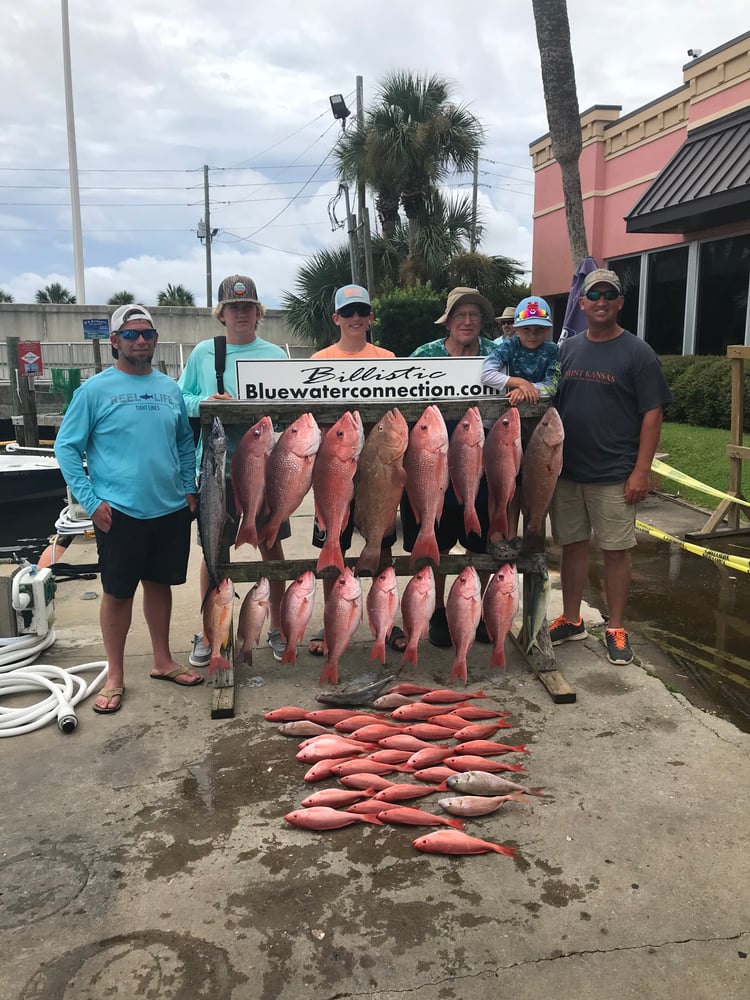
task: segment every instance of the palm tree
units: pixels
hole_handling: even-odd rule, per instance
[[[134,294],[126,290],[122,290],[112,295],[108,300],[106,304],[116,306],[134,303],[137,301]]]
[[[0,289],[0,303],[10,303],[14,302],[14,298],[12,294],[4,291],[3,289]]]
[[[588,256],[579,168],[582,142],[574,63],[572,56],[566,0],[532,0],[540,58],[544,95],[553,154],[561,169],[564,205],[574,271],[583,258]]]
[[[37,303],[42,304],[76,304],[76,297],[70,291],[59,283],[55,282],[49,284],[42,289],[37,290],[35,298]]]
[[[484,139],[484,127],[466,107],[450,103],[450,87],[447,81],[437,76],[425,77],[406,71],[397,71],[385,77],[379,86],[374,106],[367,111],[362,122],[341,137],[335,151],[341,176],[360,185],[369,185],[375,191],[375,202],[385,237],[394,236],[400,204],[409,221],[409,247],[412,257],[416,251],[417,221],[425,214],[430,200],[443,180],[453,172],[470,170]]]
[[[195,306],[194,295],[181,284],[173,285],[169,283],[166,288],[158,293],[157,302],[159,306]]]
[[[350,257],[347,245],[342,245],[332,250],[323,249],[314,254],[298,271],[295,283],[296,292],[283,292],[282,307],[287,310],[286,322],[301,339],[319,349],[333,342],[336,338],[336,328],[331,319],[335,290],[351,281]]]

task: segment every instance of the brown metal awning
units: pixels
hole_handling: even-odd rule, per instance
[[[627,233],[688,233],[744,220],[750,221],[750,107],[690,132],[684,143],[625,217]]]

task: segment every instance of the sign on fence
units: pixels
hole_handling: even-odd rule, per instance
[[[84,337],[87,340],[109,339],[109,323],[108,319],[95,318],[93,319],[86,319],[82,320]]]
[[[352,404],[383,401],[393,405],[404,402],[466,400],[468,405],[482,398],[499,397],[505,395],[498,390],[481,384],[482,357],[466,358],[422,358],[359,360],[240,360],[236,362],[239,400],[274,403],[329,402]]]
[[[19,370],[21,375],[28,375],[39,376],[43,373],[42,354],[41,343],[34,341],[19,341],[18,346]]]

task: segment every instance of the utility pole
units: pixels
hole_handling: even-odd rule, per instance
[[[477,247],[477,211],[478,189],[478,151],[474,154],[473,177],[472,208],[471,236],[470,243],[470,252],[475,252]]]
[[[211,258],[212,232],[210,222],[209,172],[208,165],[204,165],[204,213],[205,235],[206,267],[206,304],[209,309],[212,305],[212,262]]]
[[[374,269],[371,244],[369,211],[366,205],[366,189],[365,184],[360,182],[357,189],[358,199],[358,215],[362,236],[362,243],[364,252],[367,286],[371,296],[375,294],[375,286]],[[364,117],[363,100],[363,76],[356,76],[357,127],[363,126]]]
[[[70,50],[70,40],[68,10],[68,0],[62,0],[62,30],[64,83],[69,170],[69,179],[71,195],[72,227],[76,297],[77,304],[86,304],[81,218],[75,129]]]

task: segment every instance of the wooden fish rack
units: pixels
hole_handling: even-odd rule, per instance
[[[509,634],[528,666],[556,703],[573,703],[576,699],[575,692],[556,668],[546,617],[542,622],[533,645],[530,636],[532,626],[530,610],[532,594],[540,585],[547,567],[546,553],[520,556],[517,544],[490,544],[488,554],[469,554],[441,556],[440,566],[432,569],[445,575],[459,574],[466,565],[472,565],[480,572],[492,573],[505,562],[514,562],[523,579],[522,627],[518,635]],[[376,403],[359,403],[355,406],[300,403],[261,405],[252,401],[214,401],[200,403],[201,431],[206,441],[214,416],[226,426],[240,423],[245,431],[264,416],[269,416],[275,425],[287,425],[304,412],[312,412],[319,425],[332,425],[347,408],[357,408],[364,424],[377,422],[386,410],[396,404],[407,422],[415,422],[429,403],[436,403],[446,420],[460,420],[469,405],[476,405],[484,419],[497,419],[511,405],[503,398],[482,400],[444,401],[424,400],[419,402],[383,401]],[[256,582],[262,575],[269,579],[293,580],[306,570],[316,571],[317,558],[274,561],[230,561],[230,548],[234,539],[234,525],[228,525],[221,542],[218,567],[220,576],[229,576],[235,582]],[[215,680],[211,718],[233,717],[234,712],[234,670],[222,672],[227,675]],[[534,404],[519,404],[524,446],[539,419],[549,406],[548,400]],[[411,576],[414,571],[407,556],[394,556],[392,563],[397,576]],[[334,567],[315,574],[319,577],[338,575]],[[353,567],[358,558],[345,558],[345,565]],[[231,628],[228,653],[233,653],[233,630]]]

